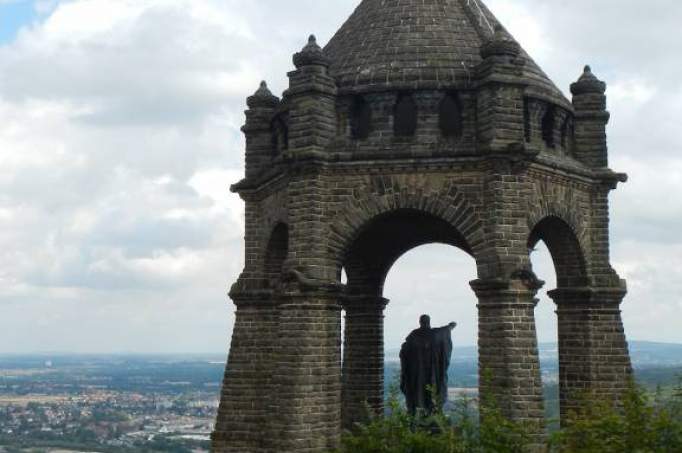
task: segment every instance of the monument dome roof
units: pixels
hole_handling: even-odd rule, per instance
[[[459,87],[465,86],[471,80],[475,66],[482,62],[481,47],[493,38],[499,22],[480,0],[363,0],[350,17],[332,38],[325,48],[325,54],[331,60],[330,70],[341,88],[364,90],[400,88]],[[522,49],[521,53],[527,60],[523,73],[529,85],[529,92],[570,107],[570,102],[530,57]]]

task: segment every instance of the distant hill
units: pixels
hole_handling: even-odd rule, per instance
[[[629,345],[630,350],[634,366],[650,365],[663,366],[671,366],[682,365],[682,344],[632,341]]]
[[[629,347],[634,367],[667,366],[678,366],[682,365],[682,344],[652,342],[642,341],[630,341]],[[453,347],[453,362],[477,362],[478,358],[478,351],[476,346]],[[539,347],[540,359],[543,364],[552,367],[552,363],[558,362],[558,348],[557,343],[541,343]],[[390,349],[385,351],[385,356],[387,361],[399,361],[399,349]]]

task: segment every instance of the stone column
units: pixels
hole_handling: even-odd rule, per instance
[[[272,397],[271,390],[272,357],[274,349],[273,334],[277,319],[277,311],[272,302],[272,295],[270,291],[252,291],[238,293],[234,291],[230,293],[237,307],[231,345],[222,386],[221,398],[215,428],[212,434],[212,451],[224,453],[247,453],[263,451],[263,434],[268,428],[269,401]]]
[[[515,421],[528,423],[538,444],[542,443],[544,432],[544,407],[534,311],[537,301],[535,297],[538,288],[528,288],[522,281],[490,280],[477,280],[470,283],[479,300],[479,387],[483,417],[487,405],[491,404],[491,399],[504,415]]]
[[[343,307],[346,312],[344,354],[343,365],[342,410],[342,426],[346,429],[352,428],[354,423],[367,421],[367,408],[377,414],[381,414],[383,409],[384,389],[384,333],[383,324],[384,316],[383,312],[389,300],[376,295],[360,296],[344,296]]]
[[[277,445],[276,451],[283,453],[316,452],[328,452],[338,447],[341,428],[341,394],[340,317],[341,307],[338,301],[339,295],[335,290],[319,287],[310,289],[288,290],[282,297],[278,327],[278,353],[273,378],[275,385],[273,389],[274,404],[271,415],[272,435]],[[265,434],[256,432],[259,437]]]
[[[628,387],[632,374],[632,369],[621,317],[620,305],[626,293],[624,286],[616,288],[561,288],[548,292],[557,305],[559,340],[560,398],[562,421],[569,411],[578,409],[583,398],[603,398],[608,401],[618,402]]]

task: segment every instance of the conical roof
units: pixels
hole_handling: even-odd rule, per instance
[[[495,27],[501,24],[480,0],[364,0],[325,47],[325,52],[331,61],[330,71],[342,88],[351,87],[359,89],[438,86],[443,87],[460,87],[471,81],[474,68],[482,59],[480,52],[481,46],[493,37]],[[523,50],[521,54],[527,58],[524,74],[528,81],[530,92],[564,105],[571,105],[563,94],[529,56]]]

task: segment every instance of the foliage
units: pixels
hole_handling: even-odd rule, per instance
[[[657,453],[682,452],[682,419],[680,412],[674,408],[674,401],[661,401],[660,396],[652,400],[642,389],[632,385],[625,395],[620,406],[598,399],[584,400],[580,406],[581,410],[570,413],[563,429],[552,436],[549,443],[554,451],[564,451],[578,453],[595,453],[628,452]]]
[[[492,401],[484,401],[482,406],[486,408],[480,422],[471,401],[465,399],[457,403],[456,408],[447,414],[440,411],[432,415],[418,414],[414,417],[410,416],[400,402],[396,388],[392,386],[386,416],[372,416],[367,424],[358,424],[353,431],[344,433],[339,453],[511,453],[527,451],[532,442],[529,426],[507,420]],[[552,434],[547,442],[547,451],[554,453],[682,453],[682,377],[675,389],[667,396],[660,390],[652,396],[633,384],[618,405],[586,394],[579,405],[582,409],[570,413],[561,429]]]
[[[517,423],[505,419],[496,408],[489,408],[480,426],[476,414],[471,405],[471,400],[463,399],[452,413],[446,414],[440,410],[431,415],[421,414],[412,417],[400,403],[397,387],[393,386],[388,401],[388,414],[382,417],[378,416],[371,417],[369,423],[357,425],[355,431],[345,433],[342,439],[341,453],[503,453],[511,453],[524,452],[529,443],[529,438],[524,427]]]

